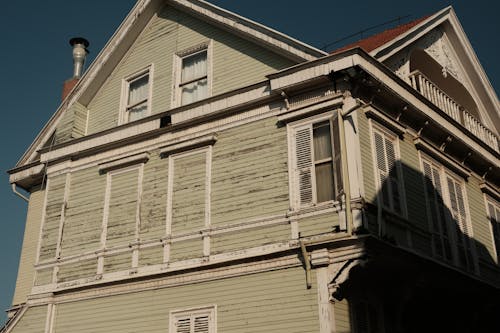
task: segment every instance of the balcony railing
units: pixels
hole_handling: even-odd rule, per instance
[[[463,126],[474,135],[480,139],[490,147],[494,149],[496,152],[500,152],[499,147],[498,138],[493,132],[483,125],[468,112],[459,104],[439,88],[420,72],[417,70],[409,74],[408,76],[411,86],[419,92],[430,101],[441,109],[452,118]]]

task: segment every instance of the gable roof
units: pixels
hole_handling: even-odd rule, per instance
[[[333,54],[349,49],[357,47],[361,47],[372,56],[382,63],[400,51],[414,43],[437,27],[442,27],[453,44],[454,50],[461,62],[463,69],[470,81],[470,87],[474,92],[477,99],[476,102],[480,102],[483,106],[483,112],[481,113],[487,126],[496,133],[500,131],[499,127],[500,121],[500,104],[496,93],[489,80],[452,7],[448,6],[434,14],[417,19],[413,21],[382,32],[348,45],[332,52]]]
[[[415,20],[395,27],[357,41],[330,52],[331,54],[335,54],[356,47],[360,47],[368,53],[391,41],[400,35],[406,32],[415,26],[429,17],[428,15],[423,17]]]
[[[65,111],[78,100],[89,101],[113,70],[154,14],[164,5],[170,5],[237,35],[260,45],[297,62],[309,61],[329,54],[275,30],[226,10],[211,4],[203,0],[138,0],[135,5],[110,39],[85,72],[83,76],[42,129],[29,147],[17,163],[15,168],[34,162],[37,158],[37,152],[49,139],[54,132]]]

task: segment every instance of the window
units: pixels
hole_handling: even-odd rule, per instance
[[[378,195],[379,204],[385,209],[400,215],[404,215],[403,201],[403,187],[401,166],[399,160],[398,142],[397,136],[393,135],[381,130],[377,126],[372,126],[374,154],[375,178],[378,183],[379,194]]]
[[[123,108],[121,123],[131,122],[142,118],[146,116],[150,113],[150,101],[151,97],[150,80],[150,67],[124,80],[124,91],[122,95],[123,96],[122,102]]]
[[[466,206],[465,191],[463,181],[448,170],[436,162],[426,157],[421,159],[425,183],[425,188],[428,214],[431,224],[433,248],[435,256],[459,266],[468,270],[474,270],[475,266],[472,229],[468,220],[468,214],[466,210]]]
[[[216,333],[216,306],[211,306],[209,307],[176,311],[172,311],[170,314],[170,332],[175,333]]]
[[[293,206],[297,208],[338,199],[342,191],[342,185],[338,125],[337,127],[336,117],[327,116],[310,121],[302,122],[295,124],[291,124],[289,128],[291,140],[292,140],[290,154],[292,158],[292,167],[291,172],[292,178],[292,196]]]
[[[175,61],[177,64],[175,67],[177,70],[174,98],[174,104],[178,106],[192,103],[210,96],[210,65],[210,43],[204,43],[178,53],[177,52]]]
[[[497,263],[500,263],[500,205],[493,199],[487,197],[487,207],[488,211],[487,212],[489,221],[495,249],[496,253],[496,257]]]

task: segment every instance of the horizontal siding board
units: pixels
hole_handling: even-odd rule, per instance
[[[339,215],[335,212],[333,213],[325,214],[309,217],[301,217],[299,221],[299,230],[301,237],[305,237],[323,234],[326,233],[331,233],[335,227],[339,226]]]
[[[260,226],[256,228],[245,229],[237,231],[238,232],[225,233],[211,237],[211,254],[216,254],[224,252],[228,252],[275,243],[282,242],[289,240],[291,236],[290,226],[287,224],[278,224],[280,225],[266,226]]]
[[[175,242],[171,244],[170,253],[170,261],[176,261],[197,258],[203,257],[203,240],[201,239],[197,239],[182,241]]]
[[[145,266],[159,264],[163,263],[163,254],[164,250],[163,246],[154,246],[156,247],[142,248],[139,251],[139,266]]]
[[[238,220],[255,218],[261,216],[285,213],[288,209],[289,204],[288,195],[288,180],[286,134],[286,129],[276,127],[276,120],[272,118],[244,125],[219,133],[218,140],[213,149],[211,211],[211,221],[212,225],[218,225],[238,222]]]
[[[47,314],[47,306],[38,306],[36,307],[29,307],[20,319],[16,324],[11,332],[14,333],[45,333],[45,325]]]
[[[105,256],[104,261],[104,273],[108,273],[118,271],[126,270],[131,268],[132,266],[132,252],[127,252],[121,254],[109,256]]]
[[[169,311],[179,309],[217,304],[218,333],[233,332],[237,333],[270,331],[275,332],[317,332],[319,328],[318,321],[317,292],[314,277],[312,289],[306,289],[303,268],[293,268],[201,283],[114,296],[58,305],[55,326],[55,331],[60,333],[69,332],[76,333],[81,332],[108,333],[128,331],[157,332],[168,332]]]
[[[106,183],[106,175],[100,175],[96,167],[85,169],[71,173],[71,188],[67,206],[61,248],[61,256],[64,257],[97,250],[100,246],[100,237],[102,229],[102,224],[104,201],[104,195]]]
[[[39,237],[45,191],[36,191],[31,193],[29,203],[25,229],[17,277],[16,285],[14,294],[12,304],[16,305],[25,302],[27,297],[30,293],[33,285],[34,275],[34,266],[36,259]]]
[[[66,264],[60,265],[59,271],[57,277],[57,282],[64,282],[83,278],[87,278],[95,276],[97,272],[97,259],[92,259],[88,260],[83,260],[73,263]]]
[[[185,156],[178,156],[173,159],[174,168],[173,173],[172,220],[172,235],[181,234],[203,229],[205,225],[206,185],[206,152],[203,151]]]

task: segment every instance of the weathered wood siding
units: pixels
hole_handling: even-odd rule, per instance
[[[285,213],[289,209],[287,150],[286,128],[277,128],[275,118],[270,118],[230,129],[219,134],[218,140],[213,149],[212,176],[212,215],[211,219],[212,225],[217,226],[259,217]]]
[[[123,77],[124,78],[152,64],[154,68],[151,76],[152,88],[152,101],[151,110],[153,114],[170,109],[172,89],[173,57],[175,53],[204,42],[213,40],[212,85],[212,96],[264,80],[266,75],[276,70],[292,66],[292,62],[250,42],[170,7],[166,6],[151,21],[124,58],[88,105],[90,112],[88,133],[95,133],[116,126],[118,119]]]
[[[100,237],[102,229],[102,225],[104,202],[104,197],[106,182],[106,175],[100,175],[96,166],[71,173],[71,183],[64,224],[64,229],[61,247],[61,256],[64,257],[75,255],[97,250],[100,245]]]
[[[335,332],[342,333],[351,333],[351,322],[349,308],[349,304],[346,298],[345,300],[339,301],[335,300],[334,305],[334,312],[335,328]]]
[[[205,228],[205,216],[207,196],[206,181],[206,166],[207,164],[205,151],[201,151],[173,157],[172,159],[173,165],[173,173],[172,208],[171,214],[172,222],[172,235],[178,235],[198,231]]]
[[[58,124],[56,129],[55,144],[68,141],[72,139],[84,136],[85,134],[87,118],[87,109],[81,103],[75,102],[71,107],[66,110]]]
[[[132,168],[134,169],[119,172],[108,175],[109,179],[108,184],[109,205],[106,207],[107,219],[107,228],[106,247],[120,246],[127,245],[135,240],[138,209],[139,189],[139,168]]]
[[[11,332],[14,333],[45,333],[45,328],[47,313],[47,306],[38,306],[36,307],[29,307],[14,327]]]
[[[24,234],[23,242],[18,270],[16,285],[12,303],[13,305],[24,303],[31,291],[33,285],[34,273],[34,267],[38,246],[40,227],[42,217],[43,203],[45,195],[45,191],[41,190],[31,192]]]
[[[59,175],[57,176],[49,177],[47,188],[47,199],[45,211],[45,219],[43,224],[41,245],[40,249],[39,260],[43,260],[54,259],[56,256],[56,249],[58,240],[61,217],[63,210],[64,195],[66,182],[66,175]]]
[[[169,332],[169,312],[173,310],[210,305],[217,305],[217,332],[246,333],[267,331],[288,333],[301,332],[319,332],[318,317],[317,292],[315,280],[311,289],[305,289],[304,272],[302,268],[289,269],[249,275],[207,282],[99,298],[56,305],[55,332],[61,333],[68,332],[75,333],[82,332],[105,333],[122,332]]]

